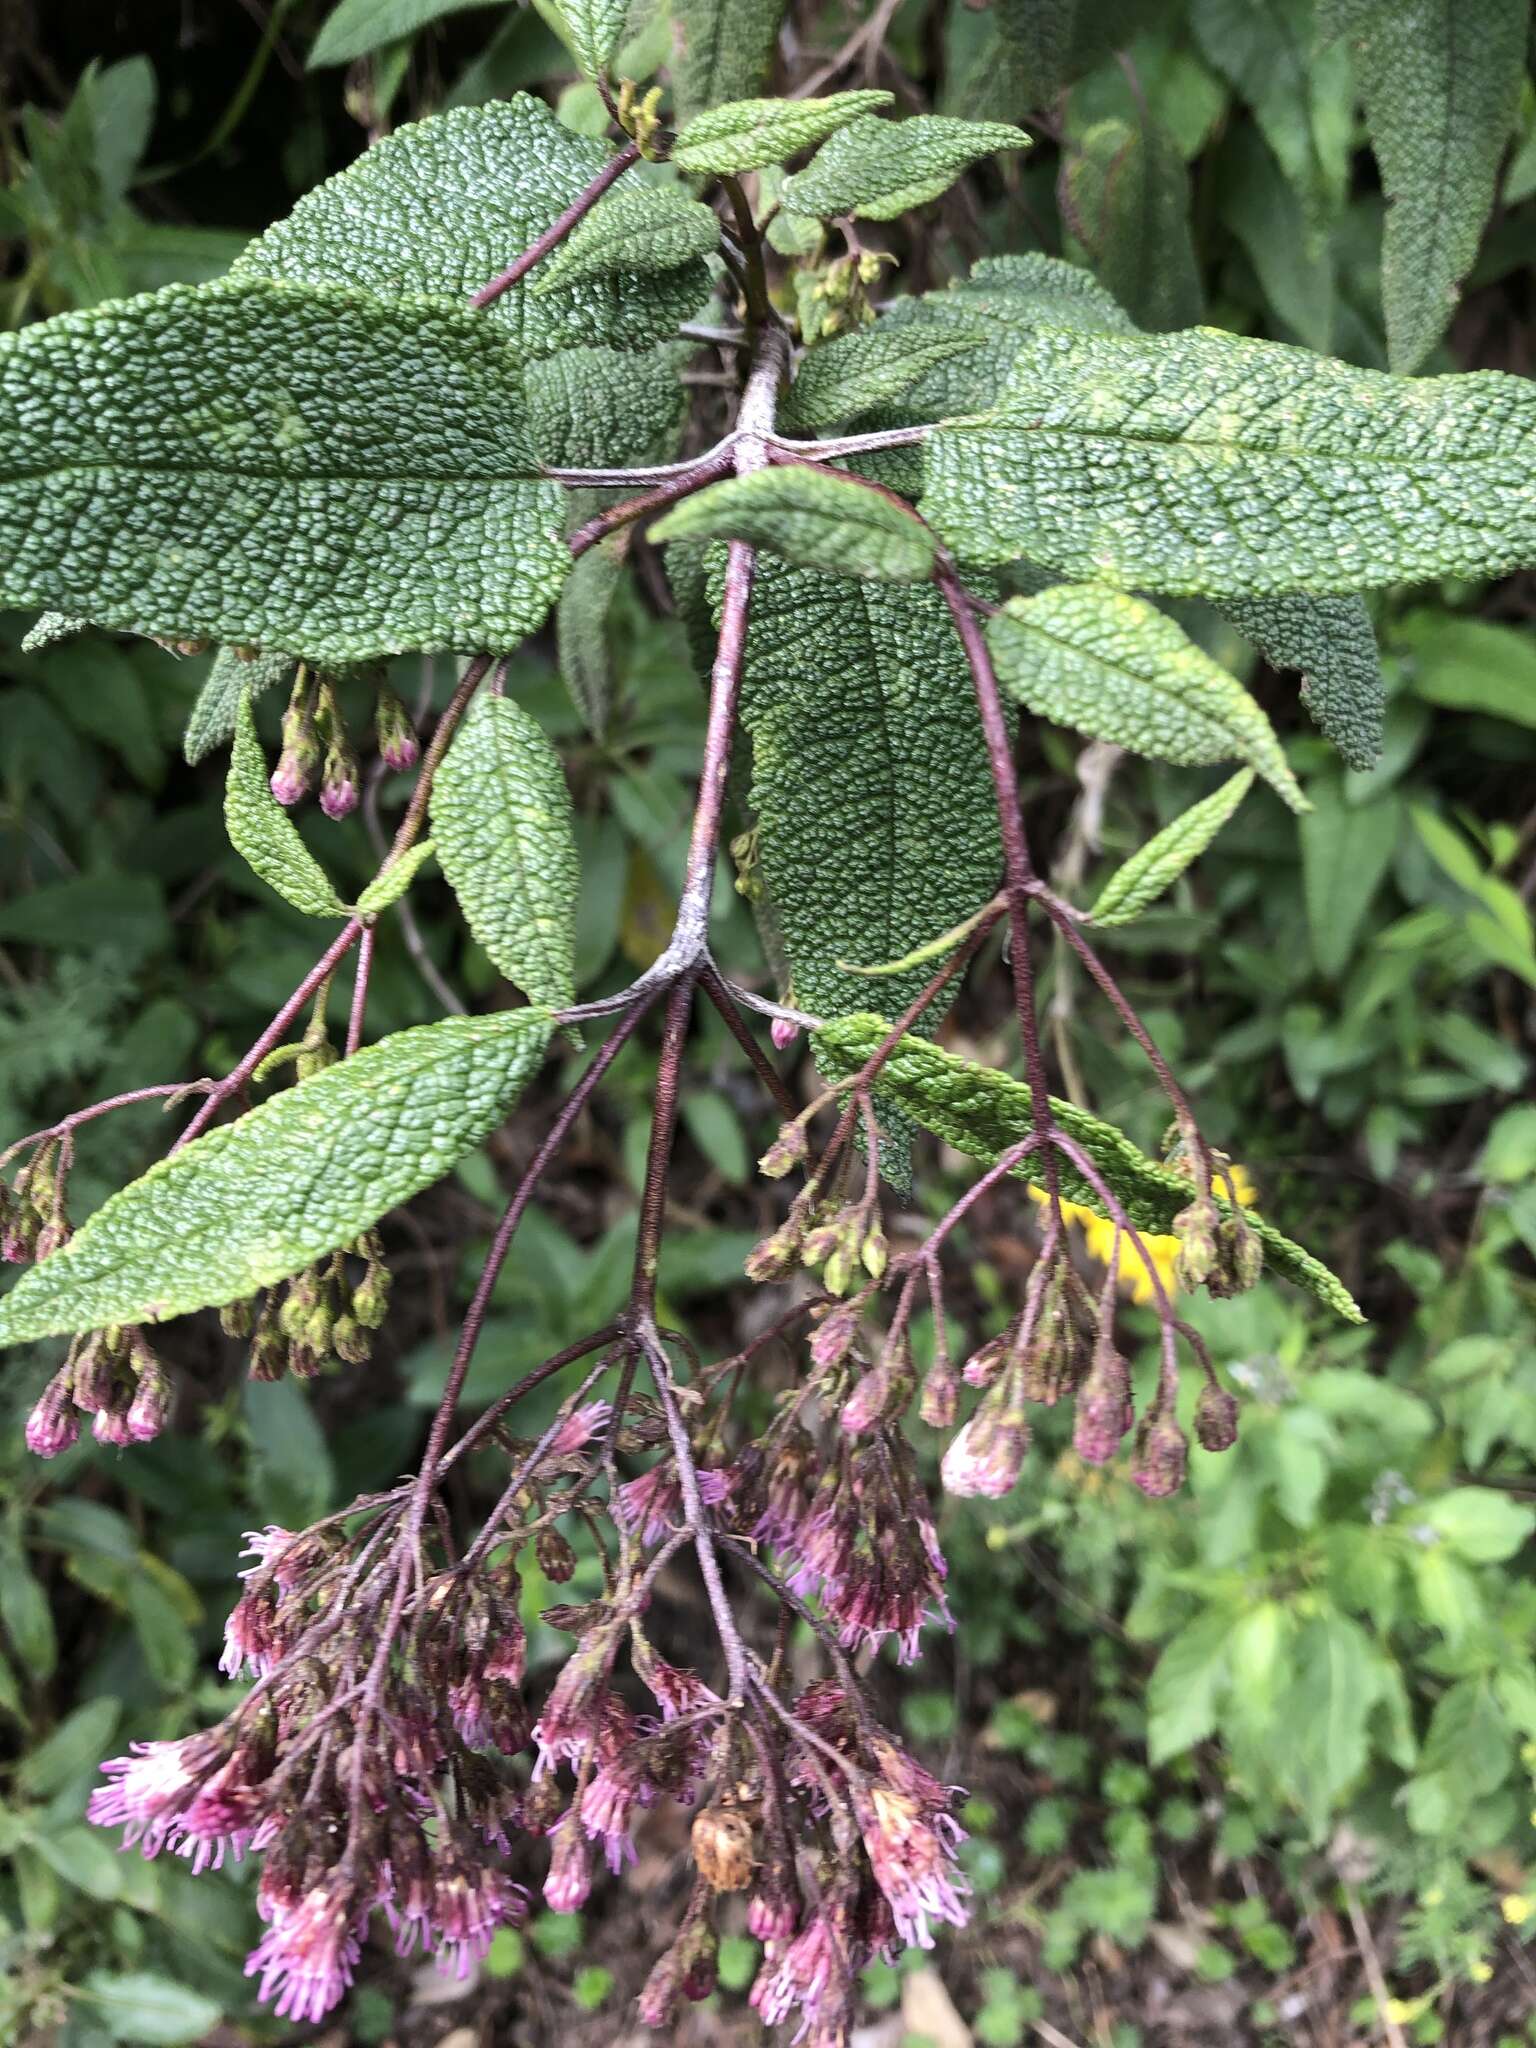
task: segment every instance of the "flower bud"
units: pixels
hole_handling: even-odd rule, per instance
[[[1201,1389],[1195,1408],[1194,1425],[1197,1440],[1204,1449],[1213,1453],[1225,1452],[1234,1445],[1238,1437],[1239,1408],[1236,1398],[1213,1381],[1208,1381]]]
[[[141,1355],[136,1356],[139,1372],[138,1384],[126,1414],[126,1426],[131,1440],[141,1443],[154,1440],[162,1431],[168,1419],[172,1395],[171,1383],[163,1368],[145,1345]]]
[[[400,698],[388,687],[380,687],[375,713],[375,734],[380,757],[391,770],[402,773],[415,766],[420,756],[420,746],[408,713]]]
[[[337,1357],[347,1364],[358,1365],[368,1362],[372,1349],[371,1335],[354,1314],[344,1313],[336,1319],[331,1335],[331,1347]]]
[[[581,1831],[574,1811],[570,1811],[553,1833],[551,1866],[544,1885],[544,1899],[552,1912],[569,1913],[579,1911],[586,1902],[591,1890],[592,1846]]]
[[[79,1439],[79,1414],[72,1400],[72,1372],[67,1364],[49,1383],[29,1415],[25,1428],[25,1442],[28,1450],[38,1457],[50,1460],[72,1446]]]
[[[90,1334],[74,1364],[73,1373],[74,1403],[83,1412],[96,1414],[111,1404],[116,1378],[115,1360],[105,1331],[97,1331]]]
[[[819,1369],[828,1369],[842,1362],[853,1345],[862,1320],[862,1306],[855,1302],[836,1305],[824,1313],[810,1339],[810,1354],[813,1364]]]
[[[790,1018],[776,1017],[771,1021],[770,1032],[771,1041],[777,1050],[784,1051],[793,1045],[799,1035],[800,1027]]]
[[[1123,1357],[1115,1349],[1110,1331],[1104,1330],[1096,1342],[1088,1375],[1078,1390],[1075,1403],[1074,1447],[1079,1458],[1091,1465],[1103,1465],[1111,1459],[1134,1420],[1129,1369]]]
[[[566,1583],[572,1578],[576,1569],[577,1559],[573,1546],[562,1532],[552,1526],[546,1526],[539,1530],[535,1539],[535,1553],[539,1566],[546,1578],[555,1583]]]
[[[658,1959],[648,1977],[637,2002],[637,2017],[641,2025],[654,2030],[673,2027],[677,2018],[681,1992],[681,1967],[674,1950],[669,1948]]]
[[[344,738],[339,737],[326,749],[319,800],[321,809],[328,818],[338,821],[348,815],[355,809],[360,798],[360,776],[357,760]]]
[[[682,1973],[679,1987],[684,1997],[692,2002],[702,2001],[715,1990],[718,1976],[718,1938],[712,1925],[702,1918],[684,1927],[677,1944]]]
[[[376,1329],[382,1326],[387,1314],[391,1278],[388,1268],[381,1260],[371,1259],[359,1284],[352,1294],[352,1313],[365,1329]]]
[[[258,1382],[268,1383],[280,1380],[287,1372],[290,1344],[271,1316],[263,1316],[254,1334],[248,1367],[249,1377]]]
[[[936,1357],[925,1378],[919,1412],[921,1420],[931,1428],[946,1429],[953,1424],[958,1404],[959,1378],[951,1359],[945,1354]]]
[[[1210,1197],[1200,1197],[1177,1214],[1173,1221],[1173,1233],[1179,1242],[1174,1264],[1174,1273],[1177,1284],[1186,1291],[1193,1291],[1207,1282],[1217,1265],[1217,1230],[1221,1217]]]
[[[782,1278],[796,1262],[800,1247],[800,1227],[793,1215],[785,1224],[753,1248],[744,1263],[745,1276],[757,1284]]]
[[[733,1892],[745,1889],[751,1882],[753,1870],[753,1831],[750,1823],[739,1809],[709,1806],[697,1815],[692,1825],[691,1842],[694,1861],[704,1882],[715,1892]]]
[[[225,1334],[231,1338],[244,1339],[250,1336],[255,1325],[256,1315],[256,1297],[250,1296],[225,1304],[220,1310],[220,1325]]]
[[[299,1341],[319,1357],[328,1356],[333,1347],[333,1339],[337,1319],[327,1302],[320,1300],[310,1312]]]
[[[809,1140],[804,1125],[797,1121],[792,1121],[782,1126],[773,1143],[758,1161],[759,1169],[767,1178],[780,1179],[809,1156]]]
[[[1010,1324],[1009,1328],[999,1335],[989,1340],[977,1349],[962,1367],[961,1376],[968,1386],[984,1390],[992,1384],[1008,1358],[1017,1324]]]
[[[889,1244],[883,1230],[877,1222],[865,1237],[860,1250],[860,1258],[866,1272],[877,1282],[882,1279],[887,1269],[889,1260]]]
[[[952,1441],[940,1463],[943,1488],[960,1497],[1000,1498],[1017,1484],[1031,1435],[1011,1373],[988,1392],[973,1416]]]
[[[1187,1470],[1187,1441],[1171,1417],[1154,1412],[1143,1423],[1138,1433],[1130,1475],[1133,1481],[1149,1498],[1158,1499],[1172,1495],[1183,1485]]]

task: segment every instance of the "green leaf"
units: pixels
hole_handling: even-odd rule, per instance
[[[765,559],[759,562],[748,631],[742,717],[752,742],[751,814],[755,817],[757,869],[787,970],[789,999],[815,1015],[832,1016],[867,1001],[867,984],[840,961],[895,961],[974,911],[998,887],[1001,859],[990,775],[964,658],[942,599],[932,588],[855,583]],[[897,1013],[930,976],[918,965],[890,983]]]
[[[1301,590],[1336,593],[1433,576],[1497,574],[1536,559],[1536,497],[1530,483],[1536,388],[1528,379],[1495,372],[1412,381],[1331,361],[1283,344],[1246,340],[1207,329],[1152,339],[1042,330],[1025,339],[1001,404],[992,416],[943,426],[928,443],[926,515],[965,559],[989,565],[1024,554],[1063,572],[1171,593],[1230,597]]]
[[[1088,250],[1100,281],[1143,327],[1160,330],[1191,326],[1201,316],[1202,290],[1190,227],[1190,190],[1187,170],[1174,144],[1154,121],[1144,115],[1134,127],[1117,119],[1094,124],[1065,164],[1064,211],[1074,233]]]
[[[356,914],[363,917],[375,917],[394,905],[406,892],[423,865],[435,852],[435,843],[430,839],[426,839],[409,848],[399,859],[382,868],[361,894],[355,907]]]
[[[103,1697],[76,1708],[42,1743],[28,1753],[16,1768],[16,1784],[28,1798],[46,1799],[61,1791],[100,1760],[112,1738],[122,1713],[119,1701]]]
[[[525,428],[521,374],[494,328],[477,315],[341,292],[251,282],[181,288],[39,323],[0,341],[0,603],[86,604],[101,623],[172,639],[190,634],[344,660],[419,648],[513,648],[541,621],[568,570],[559,486],[540,480],[540,463]]]
[[[25,1273],[0,1305],[0,1343],[15,1343],[117,1323],[153,1321],[236,1300],[294,1274],[312,1260],[351,1243],[389,1211],[441,1177],[501,1121],[541,1060],[551,1021],[542,1009],[527,1009],[483,1017],[453,1018],[397,1033],[278,1094],[230,1124],[211,1130],[108,1199],[58,1252]]]
[[[683,417],[686,394],[678,372],[677,352],[661,349],[646,353],[574,348],[529,363],[524,380],[530,434],[539,457],[549,466],[578,468],[643,462],[670,453]]]
[[[671,67],[678,117],[685,121],[699,111],[726,101],[744,98],[762,89],[785,9],[785,0],[673,0],[671,11],[675,47]]]
[[[234,736],[242,696],[248,694],[252,700],[291,678],[296,664],[291,656],[260,654],[245,660],[229,648],[222,648],[214,655],[207,677],[189,715],[183,739],[184,758],[194,766]]]
[[[57,1640],[48,1600],[19,1543],[11,1536],[0,1542],[0,1621],[21,1663],[32,1679],[42,1684],[52,1676],[57,1664]]]
[[[1002,36],[1023,64],[1022,103],[1032,108],[1049,106],[1066,86],[1105,59],[1113,50],[1124,48],[1162,9],[1163,0],[1116,0],[1109,6],[1102,0],[997,0],[996,12]]]
[[[628,0],[558,0],[558,13],[566,28],[566,39],[583,72],[591,79],[599,79],[624,38],[629,12]]]
[[[1473,1563],[1498,1563],[1510,1558],[1528,1542],[1536,1528],[1536,1511],[1491,1488],[1466,1486],[1454,1488],[1415,1511],[1416,1518],[1431,1527],[1457,1555]]]
[[[124,1868],[122,1855],[92,1826],[75,1825],[50,1833],[38,1831],[31,1836],[29,1846],[67,1883],[98,1901],[111,1902],[121,1897]]]
[[[148,2048],[176,2048],[176,2044],[194,2043],[218,2025],[223,2011],[218,2001],[157,1975],[146,1972],[115,1974],[98,1971],[87,1977],[79,1989],[89,2008],[101,2019],[114,2040],[148,2045]]]
[[[556,616],[557,662],[561,677],[589,733],[600,741],[605,735],[613,690],[613,671],[609,648],[607,624],[612,602],[622,576],[629,535],[622,535],[588,549],[574,564],[561,595]],[[598,494],[573,493],[573,498],[584,499],[583,510],[573,523],[602,507]]]
[[[850,91],[815,100],[752,99],[727,102],[696,114],[682,126],[671,151],[671,160],[683,171],[716,176],[738,174],[776,164],[817,143],[859,117],[893,104],[895,95],[886,91]]]
[[[786,399],[784,417],[809,432],[826,429],[900,397],[938,366],[982,348],[986,337],[980,332],[927,332],[911,324],[901,325],[887,321],[823,343],[806,352]]]
[[[535,298],[605,274],[667,271],[717,251],[720,224],[712,209],[672,187],[621,183],[532,274],[530,289]]]
[[[1308,808],[1267,717],[1238,681],[1195,644],[1172,619],[1144,601],[1103,585],[1062,583],[1029,598],[1014,598],[988,624],[987,637],[1004,689],[1033,714],[1148,756],[1185,765],[1203,765],[1231,758],[1242,759],[1267,779],[1293,811]]]
[[[900,583],[923,582],[933,574],[934,539],[922,522],[902,504],[876,489],[835,472],[806,465],[772,467],[710,485],[675,506],[649,530],[654,540],[734,540],[770,550],[796,565],[851,576]]]
[[[1201,856],[1234,813],[1253,783],[1253,770],[1245,769],[1171,822],[1127,860],[1108,881],[1088,917],[1100,928],[1129,924]]]
[[[345,916],[347,911],[324,872],[304,844],[290,816],[270,791],[266,758],[256,730],[248,693],[240,700],[225,792],[225,824],[231,843],[261,880],[305,915],[321,917]]]
[[[1493,202],[1499,165],[1512,130],[1525,71],[1529,8],[1524,0],[1334,0],[1327,11],[1333,26],[1348,36],[1387,204],[1382,263],[1382,295],[1391,367],[1404,373],[1417,369],[1443,335],[1477,251]]]
[[[555,1009],[574,1003],[574,936],[580,881],[571,802],[560,758],[531,714],[511,699],[482,694],[472,703],[439,768],[432,791],[431,818],[439,862],[473,934],[499,970],[534,1001]]]
[[[289,1527],[305,1527],[332,1505],[336,1473],[324,1433],[304,1388],[290,1376],[270,1383],[246,1379],[241,1400],[252,1453],[252,1481],[260,1512]]]
[[[457,108],[399,129],[364,152],[352,166],[307,193],[288,216],[247,246],[234,273],[311,284],[348,284],[385,296],[427,296],[461,308],[471,294],[500,272],[575,200],[612,158],[609,145],[571,134],[542,101],[523,93],[481,107]],[[679,321],[693,317],[710,286],[703,263],[689,262],[662,273],[605,273],[535,297],[536,270],[475,317],[513,335],[519,354],[529,358],[576,346],[644,348],[673,333]]]
[[[1299,593],[1261,598],[1229,598],[1219,608],[1240,633],[1255,643],[1273,668],[1298,670],[1302,678],[1302,700],[1349,769],[1370,770],[1381,756],[1385,690],[1375,632],[1362,597],[1315,597]]]
[[[1001,1072],[955,1056],[910,1035],[900,1040],[889,1062],[881,1070],[880,1085],[915,1121],[969,1156],[989,1164],[1029,1134],[1032,1124],[1029,1086]],[[1147,1158],[1121,1132],[1073,1104],[1052,1097],[1050,1110],[1063,1129],[1088,1153],[1137,1229],[1167,1235],[1176,1214],[1190,1201],[1190,1183]],[[1365,1321],[1346,1289],[1325,1267],[1252,1210],[1243,1210],[1244,1219],[1263,1243],[1268,1267],[1314,1295],[1350,1323]],[[883,1018],[866,1013],[838,1017],[813,1033],[818,1058],[836,1078],[854,1073],[876,1051],[891,1027]],[[1064,1159],[1060,1164],[1062,1195],[1102,1215],[1102,1207],[1091,1188]],[[1026,1180],[1039,1169],[1027,1160],[1016,1172]],[[1230,1207],[1218,1193],[1218,1207]]]
[[[172,1596],[153,1578],[141,1570],[128,1580],[127,1607],[150,1675],[162,1687],[173,1692],[189,1686],[196,1668],[197,1652],[193,1637]]]
[[[1300,826],[1304,893],[1314,961],[1324,977],[1338,978],[1353,961],[1359,930],[1377,890],[1391,864],[1402,821],[1401,804],[1390,795],[1370,804],[1349,805],[1336,783],[1325,783],[1312,789],[1314,808]]]
[[[487,5],[487,0],[339,0],[324,22],[309,53],[306,66],[311,69],[342,65],[378,50],[388,43],[413,35],[422,28],[453,13]]]
[[[1301,1624],[1288,1653],[1293,1680],[1281,1698],[1271,1737],[1277,1774],[1300,1807],[1314,1840],[1325,1833],[1337,1799],[1365,1768],[1369,1748],[1367,1727],[1370,1711],[1381,1690],[1381,1658],[1361,1626],[1344,1616],[1326,1609]]]
[[[1312,0],[1192,0],[1190,23],[1202,53],[1251,105],[1257,125],[1314,225],[1338,211],[1345,197],[1353,127],[1348,61],[1336,45],[1315,40]]]
[[[1210,1735],[1215,1730],[1218,1702],[1228,1674],[1228,1655],[1232,1632],[1230,1613],[1213,1608],[1179,1630],[1163,1648],[1148,1685],[1148,1753],[1153,1765],[1164,1763]]]
[[[852,215],[886,221],[940,197],[973,164],[997,151],[1027,148],[1030,137],[1009,124],[964,121],[942,116],[916,116],[896,123],[868,115],[841,130],[823,145],[810,165],[784,182],[782,198],[786,210],[824,218]]]
[[[1411,658],[1410,681],[1414,696],[1446,709],[1501,718],[1526,727],[1536,727],[1536,654],[1527,631],[1491,621],[1425,610],[1411,613],[1397,624],[1394,637]]]

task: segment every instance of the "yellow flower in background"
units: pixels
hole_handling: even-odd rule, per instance
[[[1082,1204],[1064,1201],[1060,1206],[1065,1223],[1081,1227],[1085,1249],[1099,1264],[1107,1266],[1112,1255],[1116,1232],[1114,1224]],[[1152,1283],[1138,1254],[1127,1245],[1122,1246],[1119,1277],[1122,1292],[1138,1305],[1150,1304],[1155,1298]],[[1142,1234],[1142,1239],[1166,1291],[1175,1291],[1174,1266],[1179,1241],[1171,1235]],[[1246,1170],[1237,1163],[1227,1169],[1236,1199],[1243,1208],[1255,1207],[1258,1192]],[[1034,1201],[1044,1206],[1048,1198],[1045,1190],[1031,1183],[1028,1192]],[[1225,1181],[1217,1178],[1217,1192],[1226,1193]]]
[[[1512,1926],[1522,1926],[1529,1918],[1533,1909],[1533,1901],[1530,1896],[1518,1893],[1505,1894],[1501,1902],[1501,1908],[1505,1921]]]

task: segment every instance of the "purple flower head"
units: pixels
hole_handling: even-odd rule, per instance
[[[794,1044],[800,1033],[800,1026],[790,1019],[783,1017],[774,1017],[770,1026],[770,1037],[775,1048],[780,1051],[784,1051]]]
[[[72,1446],[78,1439],[80,1428],[79,1415],[72,1400],[72,1373],[67,1365],[51,1380],[29,1415],[25,1428],[26,1448],[35,1455],[47,1459],[53,1458]]]
[[[969,1884],[954,1859],[954,1850],[964,1833],[948,1814],[948,1793],[929,1779],[940,1799],[927,1795],[920,1778],[905,1773],[912,1790],[902,1790],[887,1778],[853,1792],[854,1808],[874,1876],[889,1905],[896,1929],[905,1946],[932,1947],[931,1922],[945,1922],[958,1927],[967,1922]]]
[[[262,2002],[272,2002],[278,2018],[315,2024],[339,2002],[351,1986],[361,1947],[360,1937],[367,1914],[351,1881],[334,1872],[304,1894],[294,1907],[275,1911],[270,1929],[246,1961],[246,1975],[260,1975],[258,1994]]]
[[[581,1451],[606,1424],[611,1413],[611,1406],[605,1399],[586,1403],[573,1410],[563,1421],[550,1447],[551,1456],[569,1456]]]
[[[1023,1411],[1012,1398],[1007,1380],[999,1382],[952,1440],[941,1462],[941,1477],[946,1492],[963,1497],[1001,1498],[1016,1486],[1030,1438]]]
[[[748,1999],[766,2025],[777,2025],[797,2010],[802,2020],[797,2040],[812,2029],[838,2027],[845,2015],[848,1983],[856,1966],[824,1906],[793,1939],[786,1943],[769,1942]]]
[[[637,1534],[642,1545],[651,1546],[663,1540],[681,1520],[681,1493],[674,1466],[670,1460],[664,1460],[636,1478],[621,1484],[617,1491],[616,1504],[620,1519]]]
[[[319,799],[321,809],[329,819],[339,820],[350,814],[356,807],[360,797],[360,783],[357,763],[349,749],[334,745],[326,752]]]
[[[1074,1449],[1085,1463],[1102,1466],[1111,1459],[1134,1420],[1129,1369],[1107,1335],[1102,1334],[1095,1344],[1089,1371],[1075,1397]]]
[[[501,1872],[485,1864],[476,1852],[451,1841],[437,1866],[431,1918],[441,1969],[462,1979],[467,1976],[473,1963],[483,1960],[499,1927],[521,1925],[527,1916],[527,1894]]]
[[[545,1902],[556,1913],[578,1912],[586,1902],[591,1890],[591,1850],[573,1815],[568,1814],[564,1822],[552,1832],[553,1845],[551,1865],[543,1890]]]

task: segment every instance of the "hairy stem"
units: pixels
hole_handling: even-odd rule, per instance
[[[615,154],[579,196],[507,268],[472,295],[469,303],[476,311],[488,306],[521,281],[535,265],[572,231],[620,176],[639,159],[638,145],[631,141]]]

